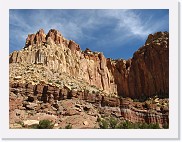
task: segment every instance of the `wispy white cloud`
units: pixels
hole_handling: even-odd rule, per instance
[[[22,37],[25,38],[25,33],[30,32],[34,32],[41,28],[44,28],[46,32],[47,31],[52,28],[58,29],[62,30],[60,31],[67,37],[76,39],[88,37],[89,33],[84,33],[84,29],[90,30],[94,30],[94,28],[100,27],[104,25],[107,20],[112,20],[114,19],[118,21],[116,24],[115,30],[119,32],[124,32],[131,35],[135,36],[136,35],[142,37],[144,37],[153,31],[148,23],[147,25],[147,21],[142,21],[142,17],[140,17],[140,15],[135,13],[131,10],[90,10],[83,12],[79,11],[75,13],[75,17],[71,17],[71,19],[67,18],[66,13],[58,15],[56,12],[52,12],[50,15],[48,11],[43,11],[43,12],[40,10],[33,15],[32,14],[31,19],[25,19],[28,17],[24,17],[20,15],[18,15],[12,12],[10,15],[11,20],[11,24],[19,28],[23,28],[25,30],[19,31],[19,33],[24,36]],[[35,24],[31,24],[31,21],[35,22],[33,23]]]
[[[107,47],[111,47],[107,45],[112,45],[123,44],[132,38],[137,38],[143,41],[147,36],[147,35],[161,29],[165,26],[168,16],[164,17],[156,22],[154,16],[157,15],[150,14],[144,17],[142,12],[137,10],[120,10],[114,9],[116,10],[31,10],[27,11],[17,10],[10,10],[10,39],[16,41],[20,42],[21,46],[20,47],[24,45],[25,40],[28,34],[37,32],[42,27],[47,33],[51,28],[56,29],[60,31],[66,38],[75,40],[79,42],[80,44],[84,44],[88,43],[95,48],[99,46]]]
[[[114,18],[118,20],[117,30],[121,32],[122,30],[126,31],[127,35],[134,36],[140,36],[142,38],[147,37],[145,36],[152,32],[151,25],[149,23],[150,19],[151,21],[151,16],[146,19],[148,20],[143,20],[140,14],[141,13],[137,13],[132,10],[119,10],[107,11],[107,10],[103,13],[105,13],[105,16],[109,16]]]

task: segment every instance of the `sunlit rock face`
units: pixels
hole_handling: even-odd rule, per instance
[[[89,103],[89,108],[95,106],[94,110],[92,110],[96,112],[94,114],[90,113],[89,115],[97,117],[101,114],[105,116],[113,116],[117,118],[128,120],[134,123],[138,122],[143,123],[154,124],[158,123],[162,126],[169,123],[169,112],[168,99],[158,99],[160,98],[153,99],[143,102],[133,102],[133,100],[129,98],[122,98],[105,96],[93,92],[91,93],[85,90],[83,91],[77,91],[69,88],[65,86],[62,88],[48,84],[40,84],[34,85],[31,83],[24,84],[20,83],[10,83],[10,112],[13,114],[16,110],[21,109],[26,109],[34,111],[35,114],[40,113],[44,110],[44,111],[59,117],[58,110],[62,107],[59,103],[67,100],[72,103],[76,100],[77,102],[81,101]],[[73,108],[77,110],[71,111],[71,112],[67,109],[64,110],[66,114],[70,116],[74,116],[78,109],[80,115],[82,111],[77,108]],[[16,94],[21,94],[21,97],[15,98],[13,96],[14,92]],[[11,123],[16,121],[11,114]],[[84,105],[79,105],[79,107],[84,107]],[[54,107],[54,109],[48,108],[52,106]],[[45,104],[49,106],[44,107]]]
[[[159,95],[164,96],[168,95],[169,89],[169,36],[167,32],[158,32],[152,35],[152,34],[149,35],[144,46],[139,48],[133,55],[132,59],[125,60],[121,59],[115,60],[108,58],[108,59],[104,57],[103,53],[97,52],[93,52],[88,49],[82,51],[79,45],[72,40],[68,40],[63,37],[59,31],[52,29],[45,35],[43,28],[35,34],[29,34],[26,40],[25,46],[22,50],[11,53],[9,57],[10,65],[13,63],[30,64],[41,65],[47,67],[50,71],[60,73],[65,73],[69,76],[82,80],[90,85],[93,85],[102,90],[107,94],[109,94],[114,97],[115,95],[136,98],[143,96],[148,96]]]
[[[159,32],[149,35],[144,46],[141,47],[134,53],[132,58],[127,60],[106,58],[101,52],[94,52],[87,48],[85,51],[82,51],[80,45],[73,41],[65,39],[59,31],[52,29],[46,34],[42,28],[35,34],[31,34],[27,37],[24,48],[19,51],[15,51],[9,55],[9,72],[10,94],[10,123],[14,129],[14,123],[27,120],[30,123],[38,123],[38,120],[48,118],[60,126],[66,126],[67,123],[71,123],[74,128],[98,128],[98,124],[97,119],[102,116],[113,116],[121,121],[128,120],[132,122],[151,123],[157,123],[161,126],[169,123],[169,101],[168,97],[169,91],[169,34],[166,32]],[[139,101],[143,99],[144,101]],[[32,121],[32,119],[37,121]]]

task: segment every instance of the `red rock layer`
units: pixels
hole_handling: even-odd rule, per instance
[[[55,86],[39,84],[35,85],[30,84],[14,83],[15,84],[10,84],[10,92],[12,92],[15,94],[21,94],[21,98],[20,96],[18,100],[17,98],[13,104],[13,100],[10,100],[10,106],[11,110],[13,110],[19,107],[22,107],[23,98],[27,97],[27,101],[29,102],[33,102],[42,101],[46,104],[47,103],[50,105],[56,105],[58,101],[67,99],[71,99],[78,98],[87,102],[91,103],[96,106],[100,111],[101,114],[105,114],[114,115],[119,118],[123,117],[127,120],[129,120],[132,122],[141,122],[154,123],[158,123],[162,125],[170,123],[169,122],[169,110],[161,110],[155,111],[140,109],[135,108],[133,102],[127,99],[122,99],[115,97],[110,97],[102,96],[99,94],[89,93],[89,91],[83,91],[85,92],[79,91],[75,92],[75,91],[65,87],[61,89]],[[41,112],[41,107],[40,110],[36,110]]]
[[[47,66],[51,69],[57,72],[64,72],[73,77],[80,78],[87,82],[91,85],[94,85],[109,94],[123,96],[128,96],[134,98],[139,98],[143,96],[151,96],[156,95],[167,96],[169,92],[169,36],[167,32],[158,32],[154,34],[149,35],[147,40],[144,46],[138,49],[133,55],[132,59],[126,60],[121,59],[119,60],[106,59],[102,53],[93,52],[88,49],[87,48],[84,52],[80,50],[80,46],[73,41],[66,40],[58,31],[51,29],[46,36],[41,28],[36,34],[28,35],[26,41],[25,48],[20,51],[15,51],[9,55],[9,59],[10,63],[24,63],[41,64]]]

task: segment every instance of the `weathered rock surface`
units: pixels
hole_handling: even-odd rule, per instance
[[[10,84],[11,88],[10,92],[13,92],[10,96],[10,116],[14,117],[13,121],[18,122],[22,119],[26,118],[25,113],[23,116],[22,111],[17,111],[17,109],[24,110],[30,110],[33,115],[31,118],[37,118],[33,116],[39,113],[43,113],[60,117],[65,117],[66,120],[69,116],[72,121],[72,116],[86,115],[89,119],[89,116],[93,117],[95,121],[100,114],[106,116],[113,116],[121,119],[122,118],[129,120],[133,122],[144,122],[151,123],[168,124],[169,118],[169,111],[168,100],[158,99],[158,98],[149,100],[145,102],[133,102],[133,100],[128,98],[109,97],[103,96],[99,97],[98,95],[92,94],[85,90],[80,96],[80,92],[76,92],[74,95],[70,95],[71,91],[67,88],[60,89],[56,86],[44,85],[39,84],[34,86],[27,84],[24,85],[16,83],[17,84]],[[27,89],[29,90],[29,94],[28,98],[34,98],[34,101],[30,103],[26,96],[27,96]],[[82,122],[82,125],[79,121],[80,125],[79,128],[83,125],[83,127],[89,125],[89,122]],[[21,94],[20,98],[14,97],[13,93]],[[96,126],[96,122],[92,122],[92,128]],[[41,88],[46,88],[46,93],[44,89],[38,90]],[[65,119],[64,126],[69,122],[67,123]],[[11,114],[16,112],[16,116]],[[74,127],[77,128],[76,122]],[[77,118],[81,119],[80,117]],[[13,91],[16,90],[16,92]]]
[[[43,65],[53,72],[61,73],[65,73],[68,75],[77,79],[81,79],[85,82],[89,83],[89,85],[93,85],[111,95],[127,96],[135,98],[139,97],[143,95],[145,96],[160,95],[168,95],[169,89],[169,41],[167,32],[159,32],[149,36],[144,46],[138,49],[134,54],[132,59],[126,60],[121,59],[119,60],[106,59],[102,53],[93,52],[88,49],[82,52],[78,44],[71,40],[66,40],[58,31],[51,29],[46,36],[42,29],[36,33],[28,36],[26,42],[24,49],[11,53],[9,58],[10,62],[10,67],[12,63],[31,64]]]
[[[166,32],[159,32],[149,35],[144,46],[140,48],[136,51],[131,59],[125,60],[121,59],[115,60],[104,57],[103,53],[97,52],[93,52],[89,49],[82,51],[79,45],[73,41],[64,38],[59,31],[52,29],[46,35],[42,29],[35,34],[28,35],[24,48],[19,51],[15,51],[9,55],[10,69],[10,124],[18,123],[23,120],[41,120],[47,118],[52,120],[57,128],[66,126],[72,124],[73,128],[98,128],[98,124],[97,119],[100,115],[117,117],[119,119],[129,120],[133,122],[137,122],[158,123],[162,125],[168,123],[169,119],[169,103],[168,99],[159,99],[168,97],[169,89],[169,34]],[[151,99],[141,102],[135,102],[131,99],[137,99],[153,97],[157,95],[160,98]],[[21,126],[17,124],[16,126],[10,125],[17,128]]]
[[[130,72],[128,78],[129,94],[131,97],[144,95],[142,96],[151,96],[155,94],[158,95],[156,94],[163,96],[167,96],[169,92],[169,41],[169,37],[168,33],[166,33],[158,32],[153,35],[149,35],[149,36],[144,46],[142,47],[136,52],[134,54],[131,62],[132,62],[130,69]]]

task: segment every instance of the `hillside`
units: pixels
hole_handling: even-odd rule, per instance
[[[17,123],[27,120],[36,120],[36,123],[43,119],[49,119],[55,124],[55,128],[59,126],[63,128],[69,124],[76,128],[100,128],[98,119],[105,119],[112,116],[120,122],[128,120],[133,123],[138,122],[154,123],[159,123],[161,128],[164,124],[168,124],[168,119],[169,71],[169,34],[166,32],[159,32],[149,35],[144,46],[141,47],[134,53],[132,58],[127,60],[121,59],[115,60],[104,57],[103,53],[98,52],[94,52],[89,49],[82,51],[79,45],[73,41],[65,39],[59,31],[52,29],[45,35],[43,28],[35,34],[28,35],[24,48],[19,51],[15,51],[9,55],[10,87],[10,128],[20,127]]]

